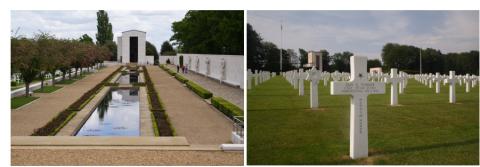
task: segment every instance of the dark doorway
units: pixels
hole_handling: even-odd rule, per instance
[[[130,37],[130,63],[137,63],[138,61],[138,37]]]
[[[320,58],[322,58],[318,55],[316,55],[316,61],[315,65],[317,70],[320,70]]]

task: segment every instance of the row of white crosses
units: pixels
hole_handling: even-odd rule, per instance
[[[251,89],[252,87],[252,80],[254,80],[254,86],[256,86],[266,81],[275,76],[275,73],[267,71],[262,71],[256,70],[255,73],[252,73],[251,69],[248,69],[247,72],[247,89]]]

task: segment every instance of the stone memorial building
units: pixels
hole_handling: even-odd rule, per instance
[[[315,67],[318,70],[322,71],[322,54],[321,52],[309,51],[307,57],[307,64],[304,65],[304,68],[311,68]]]
[[[136,63],[142,65],[148,64],[152,64],[154,63],[154,59],[153,55],[151,56],[147,56],[146,53],[146,32],[137,30],[128,30],[130,31],[126,31],[122,32],[122,36],[118,37],[117,38],[117,61],[121,63]]]

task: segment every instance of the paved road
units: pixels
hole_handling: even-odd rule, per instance
[[[220,112],[216,110],[213,106],[209,105],[205,101],[163,70],[156,66],[147,66],[148,71],[156,89],[163,103],[169,118],[178,136],[185,136],[190,144],[216,144],[231,143],[231,135],[233,123]]]
[[[197,83],[214,94],[214,96],[219,96],[229,101],[242,109],[244,109],[244,91],[238,87],[235,87],[224,84],[222,84],[218,81],[190,71],[190,72],[186,74],[181,74],[184,76],[188,79],[193,81]],[[176,67],[173,65],[166,65],[172,70],[176,71]]]
[[[86,92],[92,88],[118,68],[120,66],[111,66],[103,69],[69,85],[64,85],[63,88],[52,93],[45,94],[39,93],[35,94],[40,98],[27,105],[11,111],[11,136],[27,136],[32,134],[36,128],[39,128],[45,125],[59,113],[65,109],[79,98]]]
[[[52,149],[13,149],[11,155],[11,164],[14,165],[92,165],[174,165],[202,165],[206,166],[215,165],[235,165],[240,166],[244,163],[243,152],[204,151],[189,151],[146,150],[145,149],[137,150],[132,149],[128,150],[115,149],[111,150],[99,149]]]

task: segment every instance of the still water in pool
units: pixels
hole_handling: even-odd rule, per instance
[[[81,129],[77,132],[77,136],[140,136],[139,117],[139,102],[138,89],[112,89],[105,97],[97,107],[90,117],[85,123]]]

